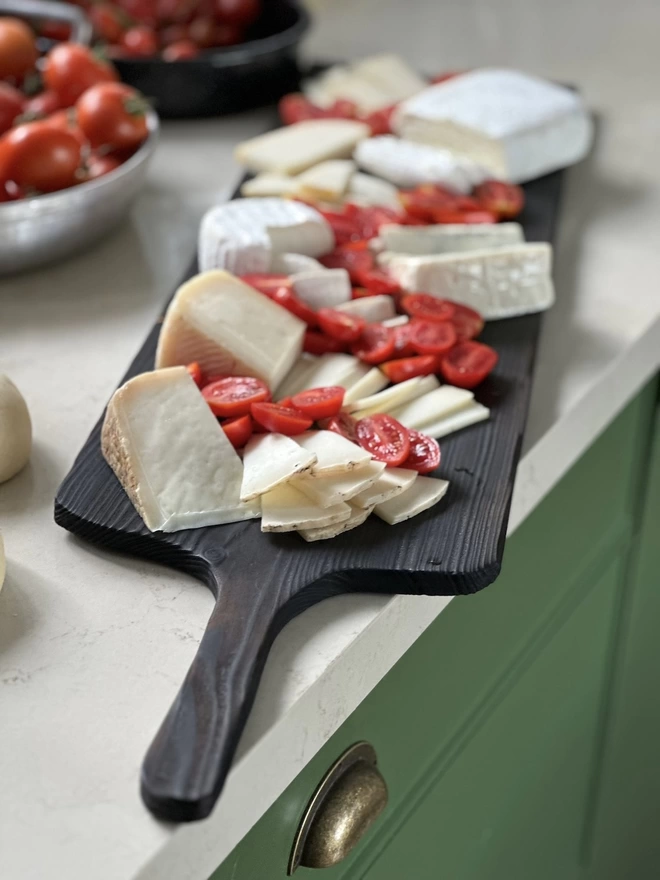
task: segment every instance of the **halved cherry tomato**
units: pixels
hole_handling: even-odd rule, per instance
[[[310,389],[300,392],[292,397],[292,406],[314,420],[329,418],[336,415],[340,411],[346,389],[340,386],[327,386],[319,388]]]
[[[282,399],[283,400],[276,401],[279,405],[284,407],[293,408],[293,401],[291,396],[289,396]]]
[[[366,326],[359,340],[352,345],[352,353],[361,360],[366,363],[374,365],[379,364],[391,357],[394,350],[394,335],[393,330],[378,323],[373,323]]]
[[[370,113],[362,117],[362,121],[370,127],[372,136],[391,134],[391,124],[392,115],[397,105],[393,105]]]
[[[283,434],[290,436],[302,433],[312,426],[313,420],[294,408],[271,403],[254,403],[251,408],[252,417],[268,431]]]
[[[187,365],[187,369],[197,386],[200,388],[204,387],[203,374],[200,364],[197,362],[192,362]]]
[[[171,62],[189,59],[193,58],[199,55],[200,49],[192,40],[186,39],[169,44],[162,52],[162,56],[165,61]]]
[[[354,219],[339,211],[323,210],[319,211],[332,228],[336,242],[339,245],[363,238],[358,224]]]
[[[253,424],[250,414],[226,420],[221,422],[221,426],[227,437],[234,448],[240,449],[246,444],[253,432]]]
[[[358,110],[357,106],[354,102],[347,99],[336,99],[326,111],[327,114],[331,114],[335,117],[340,118],[353,119],[358,117]]]
[[[307,330],[304,335],[303,348],[305,352],[318,355],[335,352],[345,352],[347,344],[323,333],[312,330]]]
[[[454,326],[457,334],[457,338],[459,342],[477,337],[482,331],[484,326],[484,320],[478,312],[468,307],[458,303],[453,303],[455,311],[450,320]]]
[[[290,287],[286,286],[280,286],[274,290],[271,296],[272,300],[277,303],[303,321],[310,327],[316,327],[318,323],[316,312],[302,300],[295,295]]]
[[[517,185],[496,180],[487,180],[475,187],[473,194],[485,210],[493,213],[498,218],[502,220],[513,219],[523,211],[525,199],[523,189]]]
[[[248,414],[251,410],[251,405],[270,400],[270,392],[267,385],[261,380],[253,377],[226,377],[212,382],[203,387],[202,394],[209,405],[214,415],[221,417],[235,417]]]
[[[426,474],[436,469],[440,464],[441,456],[440,447],[436,440],[425,434],[409,429],[410,448],[410,452],[402,467],[414,470],[421,474]]]
[[[410,344],[420,355],[441,355],[450,350],[457,341],[457,334],[452,321],[428,321],[420,319],[414,319],[410,324]]]
[[[412,321],[408,323],[392,328],[395,339],[395,345],[392,357],[397,359],[411,357],[417,354],[417,350],[412,346],[411,339]]]
[[[318,322],[321,330],[328,335],[343,342],[353,342],[359,339],[367,323],[363,318],[339,310],[328,308],[322,308],[317,312]]]
[[[376,268],[356,270],[356,277],[359,285],[367,289],[374,295],[398,293],[400,289],[398,284],[388,276],[386,272]]]
[[[404,296],[401,301],[401,308],[409,315],[413,318],[419,318],[428,321],[445,321],[450,320],[455,312],[455,307],[453,303],[447,300],[439,298],[427,293],[412,293]]]
[[[7,83],[0,82],[0,135],[11,128],[15,120],[24,110],[25,97],[22,92]]]
[[[357,424],[357,420],[346,412],[339,412],[338,414],[328,419],[321,420],[318,422],[320,429],[329,430],[339,434],[354,443],[358,443],[356,430]]]
[[[498,353],[489,346],[475,341],[470,340],[459,343],[449,352],[439,359],[440,370],[448,383],[459,387],[471,389],[481,383],[494,368],[498,360]]]
[[[377,414],[359,420],[356,427],[356,433],[359,444],[365,449],[371,453],[376,460],[385,462],[390,466],[399,466],[408,458],[410,451],[410,440],[408,430],[395,419],[385,414]]]
[[[352,292],[351,299],[358,299],[375,296],[374,292],[363,287],[353,287]]]
[[[88,16],[93,26],[95,32],[103,41],[111,43],[116,43],[120,40],[121,36],[127,25],[127,19],[118,8],[109,3],[103,2],[98,3],[93,3],[89,9]]]
[[[55,92],[58,96],[62,107],[71,107],[85,91],[98,83],[117,81],[118,75],[112,66],[101,61],[87,48],[79,44],[61,43],[53,48],[45,57],[43,77],[46,88]]]
[[[352,203],[346,203],[344,210],[345,214],[354,221],[361,235],[361,241],[367,242],[378,234],[381,226],[385,224],[400,223],[403,219],[403,212],[394,210],[386,206],[359,206]]]
[[[330,253],[320,258],[320,262],[327,268],[343,268],[347,270],[353,284],[361,284],[356,276],[358,272],[371,269],[374,265],[374,258],[372,253],[361,245],[362,240],[358,239],[353,242],[349,242],[337,247]]]
[[[261,0],[214,0],[214,12],[219,21],[244,27],[253,23],[260,15],[262,8]]]
[[[437,372],[438,366],[438,361],[436,356],[432,355],[421,355],[417,356],[409,357],[389,361],[381,365],[380,368],[394,384],[398,383],[414,377],[429,375]]]
[[[249,273],[239,276],[243,282],[253,287],[262,293],[270,296],[279,288],[283,286],[288,288],[292,286],[289,276],[284,274],[262,273]]]
[[[323,113],[322,109],[313,104],[303,93],[292,93],[284,96],[279,102],[278,107],[280,118],[285,125],[293,124],[298,122],[322,117]]]
[[[478,224],[487,223],[489,224],[497,222],[498,216],[490,211],[484,210],[459,211],[446,209],[433,210],[431,215],[433,223],[440,224]]]

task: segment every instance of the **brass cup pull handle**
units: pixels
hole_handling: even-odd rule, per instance
[[[377,767],[376,753],[370,743],[360,742],[350,747],[329,769],[307,806],[296,835],[288,867],[288,874],[292,875],[298,867],[319,868],[331,867],[344,860],[365,834],[386,806],[388,799],[386,782]]]

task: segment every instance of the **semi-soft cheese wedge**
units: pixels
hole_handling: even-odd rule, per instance
[[[242,501],[248,501],[268,492],[277,486],[310,469],[317,462],[316,455],[305,450],[290,437],[275,433],[268,433],[254,436],[248,441],[243,454],[244,469],[240,495]]]
[[[442,499],[446,493],[449,486],[448,481],[419,475],[409,488],[404,492],[389,500],[376,505],[374,511],[381,519],[392,525],[405,521],[432,507]]]
[[[137,375],[119,388],[110,400],[102,429],[101,445],[103,454],[148,528],[168,532],[238,521],[260,516],[259,503],[242,503],[239,496],[243,472],[242,462],[184,366]]]
[[[358,400],[375,394],[385,388],[389,383],[389,379],[378,367],[373,367],[366,372],[362,377],[348,387],[344,396],[344,406]]]
[[[235,158],[239,163],[254,171],[276,171],[288,174],[296,174],[323,161],[338,158],[350,158],[357,143],[371,134],[370,129],[365,123],[342,119],[314,119],[291,124],[243,142],[236,147]]]
[[[377,413],[388,413],[395,408],[438,387],[440,383],[434,375],[415,377],[389,387],[379,392],[352,402],[344,403],[344,407],[357,419]]]
[[[554,289],[551,277],[552,247],[546,243],[527,243],[507,247],[479,250],[463,253],[426,256],[414,256],[387,254],[379,258],[379,264],[386,265],[389,273],[403,289],[410,291],[423,291],[439,297],[446,297],[475,309],[488,321],[541,311],[550,307],[554,301]]]
[[[307,450],[316,454],[319,461],[312,467],[311,475],[325,475],[345,473],[354,469],[366,466],[373,459],[370,453],[335,432],[324,430],[307,432],[295,437],[296,441]]]
[[[305,474],[296,478],[294,485],[321,507],[328,507],[343,501],[347,501],[373,485],[386,468],[385,463],[372,460],[365,465],[346,473],[332,474],[325,476],[312,476]]]
[[[261,497],[261,529],[265,532],[285,532],[303,529],[326,527],[350,519],[351,507],[343,502],[327,508],[321,508],[290,483],[284,483]]]
[[[279,197],[293,194],[296,190],[296,178],[276,172],[264,172],[249,179],[242,184],[240,191],[242,196],[249,197]]]
[[[300,354],[306,325],[287,311],[235,277],[224,271],[211,271],[197,275],[179,288],[167,310],[160,333],[156,357],[157,368],[188,364],[196,360],[207,376],[233,375],[259,377],[273,389],[280,383]]]
[[[490,415],[490,410],[478,402],[474,401],[465,407],[435,422],[427,423],[423,429],[424,433],[436,439],[439,439],[457,431],[488,419]]]
[[[427,82],[423,79],[400,57],[392,53],[384,53],[368,57],[353,65],[353,74],[369,82],[384,93],[388,99],[388,105],[392,105],[409,98],[427,87]]]
[[[365,509],[348,504],[352,511],[347,519],[337,524],[320,528],[308,529],[300,529],[299,532],[304,539],[309,542],[334,538],[363,524],[372,512],[373,507]]]
[[[401,203],[398,196],[398,189],[393,184],[378,177],[360,172],[356,172],[351,176],[346,196],[346,200],[361,206],[379,205],[391,208],[395,210],[401,210]]]
[[[279,385],[275,389],[275,399],[278,400],[291,396],[304,389],[306,378],[317,368],[318,357],[305,352],[303,352]]]
[[[469,406],[473,402],[474,396],[472,392],[468,390],[448,385],[444,385],[388,412],[408,429],[421,431],[425,433],[425,425],[432,425],[456,412]]]
[[[310,373],[305,375],[297,391],[330,386],[350,387],[368,372],[369,368],[352,355],[341,353],[328,353],[318,357],[314,367]]]
[[[395,315],[395,309],[393,297],[385,294],[363,297],[354,300],[350,300],[335,307],[338,311],[343,311],[362,318],[369,323],[375,323],[387,320]]]
[[[352,176],[356,169],[355,163],[349,159],[336,159],[324,161],[308,169],[296,177],[295,194],[304,199],[337,202],[342,200],[348,188]]]
[[[524,243],[524,234],[520,224],[513,222],[492,224],[437,224],[426,226],[406,226],[395,224],[387,224],[380,227],[378,237],[385,252],[414,255],[431,255],[505,247]]]
[[[314,258],[303,254],[293,253],[283,253],[281,254],[274,254],[270,266],[270,272],[276,274],[283,274],[290,275],[311,270],[315,270],[319,271],[324,268],[320,262]]]
[[[330,107],[338,98],[352,101],[363,114],[390,106],[411,96],[425,87],[427,83],[399,56],[389,53],[384,53],[368,57],[350,66],[337,65],[304,83],[304,92],[311,101],[321,107]]]
[[[418,476],[417,472],[409,469],[399,468],[387,468],[374,484],[351,499],[352,505],[370,509],[374,506],[389,500],[406,491],[412,484]]]
[[[350,300],[352,295],[351,283],[347,270],[342,268],[329,269],[323,268],[299,272],[291,276],[291,280],[294,292],[296,296],[316,311],[322,308],[334,308]]]

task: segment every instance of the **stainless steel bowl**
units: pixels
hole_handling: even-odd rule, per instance
[[[117,169],[99,178],[62,191],[18,201],[0,204],[0,274],[4,275],[34,268],[80,251],[109,232],[123,217],[143,186],[148,166],[157,143],[159,127],[157,114],[150,112],[148,116],[149,137],[134,155]]]

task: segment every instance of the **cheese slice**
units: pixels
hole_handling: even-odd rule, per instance
[[[318,459],[311,472],[312,475],[325,475],[345,473],[354,469],[366,466],[373,459],[370,453],[335,432],[323,430],[306,432],[296,437],[296,441],[308,451],[315,453]]]
[[[425,426],[434,424],[457,411],[470,406],[474,399],[473,393],[468,390],[448,385],[444,385],[388,412],[389,414],[407,428],[420,431],[426,433]]]
[[[291,438],[277,433],[267,433],[253,436],[246,445],[243,456],[244,469],[240,495],[242,501],[248,501],[270,491],[277,486],[292,479],[293,477],[311,469],[317,460],[315,455],[305,450]]]
[[[409,488],[401,494],[389,500],[376,505],[374,511],[381,519],[392,525],[402,522],[415,516],[433,506],[441,500],[447,492],[449,485],[448,481],[419,475]]]
[[[425,226],[407,226],[395,224],[388,224],[380,227],[378,236],[384,251],[401,254],[420,255],[440,254],[505,247],[524,243],[524,236],[522,228],[517,222],[491,224],[440,224]]]
[[[277,172],[263,172],[247,180],[242,184],[240,190],[242,196],[249,197],[273,197],[291,195],[296,191],[296,178]]]
[[[445,82],[428,87],[400,105],[394,115],[393,126],[403,136],[459,151],[491,166],[497,176],[517,182],[524,182],[577,162],[587,154],[593,139],[593,122],[579,95],[574,91],[518,71],[498,68],[483,68],[468,72]]]
[[[151,531],[174,531],[239,521],[259,516],[259,503],[242,503],[239,496],[244,466],[184,366],[174,368],[141,374],[128,381],[115,392],[108,405],[102,429],[101,446],[104,457],[116,475],[137,511]]]
[[[465,407],[437,421],[425,424],[422,432],[436,439],[439,439],[450,434],[488,419],[490,415],[490,410],[478,402],[474,401]]]
[[[438,387],[440,383],[434,375],[415,377],[389,387],[379,392],[344,405],[345,409],[352,413],[353,417],[359,419],[377,413],[387,413],[409,401]]]
[[[321,507],[325,508],[343,501],[347,501],[373,485],[386,468],[385,463],[372,460],[363,466],[346,473],[333,474],[317,476],[303,475],[295,480],[294,485]]]
[[[350,387],[362,377],[367,372],[369,368],[352,355],[340,353],[328,353],[317,358],[313,369],[303,380],[299,391],[315,388],[330,386]]]
[[[318,211],[306,204],[280,198],[250,198],[233,200],[210,209],[204,216],[200,228],[198,246],[198,263],[201,271],[218,268],[240,275],[255,272],[269,272],[275,255],[293,251],[313,257],[329,252],[334,247],[334,235],[330,226]]]
[[[321,268],[296,273],[290,277],[295,295],[313,309],[318,310],[322,308],[335,308],[351,299],[352,293],[350,278],[346,269],[341,268],[331,269]]]
[[[408,323],[410,319],[407,315],[396,315],[396,316],[382,321],[383,325],[390,328],[394,328],[400,326],[402,326]]]
[[[337,159],[324,161],[308,169],[296,177],[295,193],[303,199],[318,200],[332,202],[341,201],[346,193],[352,176],[356,169],[355,163],[349,159]]]
[[[492,177],[492,172],[467,157],[458,155],[446,150],[401,139],[391,135],[383,135],[370,138],[357,144],[354,155],[355,160],[360,167],[400,187],[410,187],[425,183],[435,183],[440,184],[458,193],[468,193],[477,184]]]
[[[310,375],[317,365],[319,357],[304,352],[295,363],[279,385],[276,388],[274,397],[277,400],[292,396],[305,388],[306,377]]]
[[[369,82],[387,96],[389,105],[394,104],[411,97],[427,87],[427,82],[423,79],[400,57],[391,53],[382,53],[364,59],[353,66],[353,74]]]
[[[412,484],[418,476],[416,471],[403,468],[386,468],[379,478],[369,487],[351,499],[351,504],[362,508],[371,509],[376,505],[387,501],[406,491]]]
[[[303,254],[291,253],[283,253],[281,254],[274,254],[270,266],[270,272],[276,274],[281,274],[292,275],[301,272],[312,270],[320,271],[324,268],[320,262],[312,257]]]
[[[487,321],[541,311],[550,307],[554,301],[554,289],[550,273],[551,269],[552,249],[548,243],[528,243],[513,246],[462,253],[427,256],[412,256],[393,254],[379,257],[379,263],[386,265],[389,273],[403,289],[410,291],[424,291],[436,296],[449,298],[479,311]]]
[[[373,367],[360,378],[349,386],[346,391],[344,398],[344,408],[348,404],[365,397],[373,395],[380,391],[388,385],[390,380],[379,368]]]
[[[300,354],[306,324],[248,285],[224,271],[211,271],[195,276],[178,289],[166,312],[159,338],[156,356],[157,368],[198,362],[206,376],[226,375],[253,376],[263,379],[272,389],[278,386]]]
[[[351,177],[346,195],[346,200],[362,206],[369,206],[374,205],[387,207],[401,211],[401,205],[398,195],[398,189],[391,183],[378,177],[360,172],[355,172]]]
[[[383,321],[395,315],[395,307],[393,298],[388,294],[363,297],[340,304],[335,307],[336,309],[362,318],[369,323],[374,323]]]
[[[276,171],[288,174],[296,174],[323,161],[338,158],[350,158],[357,143],[370,135],[370,129],[366,124],[352,120],[338,119],[314,119],[291,124],[243,142],[236,148],[235,157],[239,163],[254,171]]]
[[[301,529],[325,527],[347,520],[351,514],[351,509],[348,504],[341,503],[322,509],[290,483],[284,483],[261,497],[261,530],[265,532],[287,532]]]
[[[339,523],[329,526],[319,528],[307,529],[300,529],[299,533],[306,541],[311,542],[319,540],[324,540],[336,537],[363,524],[372,512],[373,508],[367,508],[365,509],[349,504],[351,512],[347,519]]]

